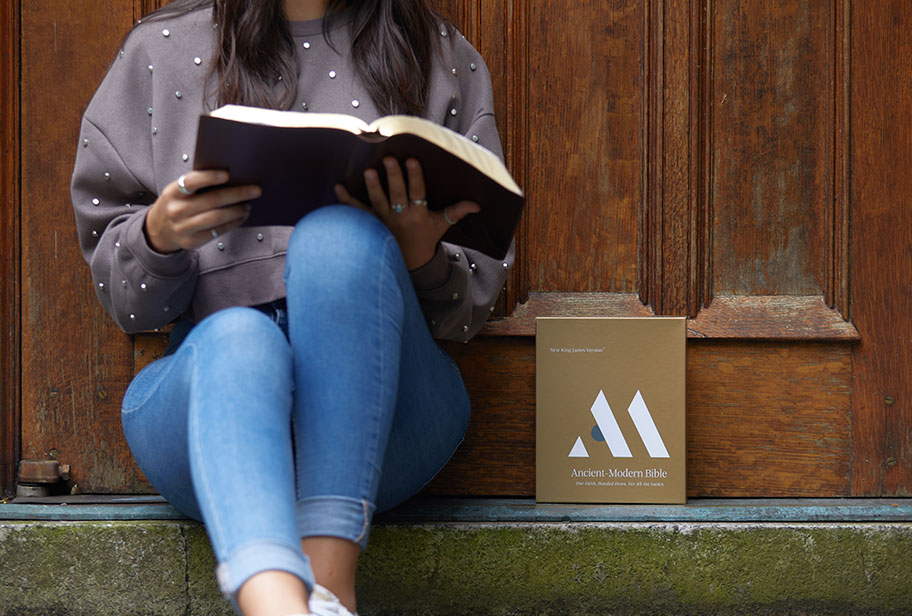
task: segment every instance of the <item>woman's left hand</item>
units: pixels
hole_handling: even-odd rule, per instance
[[[374,169],[368,169],[363,173],[372,209],[351,196],[342,185],[335,185],[336,195],[342,203],[373,211],[390,230],[398,242],[407,268],[412,271],[427,263],[434,256],[438,242],[450,226],[469,214],[480,211],[480,207],[475,202],[463,201],[450,205],[438,212],[428,210],[423,172],[419,162],[412,158],[406,160],[407,184],[397,159],[387,156],[383,161],[389,189],[389,196],[384,192],[378,172]]]

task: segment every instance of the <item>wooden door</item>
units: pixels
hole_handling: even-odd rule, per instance
[[[690,496],[756,497],[894,496],[912,494],[910,274],[912,270],[911,214],[908,205],[912,66],[907,63],[912,12],[902,0],[867,3],[802,0],[578,0],[568,1],[440,0],[438,4],[485,56],[493,75],[498,116],[508,165],[529,198],[517,244],[518,258],[496,316],[470,345],[448,345],[463,369],[475,408],[466,444],[429,489],[434,493],[529,496],[534,492],[534,317],[548,315],[688,315],[688,492]],[[120,433],[118,402],[132,373],[162,349],[160,336],[125,337],[110,323],[93,298],[88,272],[78,253],[67,188],[80,116],[123,35],[152,1],[34,1],[3,14],[6,33],[21,19],[21,45],[2,68],[4,83],[14,87],[21,59],[21,109],[3,103],[17,117],[21,140],[4,133],[4,149],[21,144],[21,171],[9,160],[4,163],[3,202],[19,205],[3,213],[5,317],[23,324],[6,328],[4,351],[3,426],[15,426],[21,408],[21,457],[55,456],[68,464],[83,492],[142,492],[150,489],[134,465]],[[3,479],[8,488],[16,438],[7,427]]]

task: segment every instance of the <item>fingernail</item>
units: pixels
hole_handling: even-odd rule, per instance
[[[248,191],[248,193],[251,198],[255,198],[261,196],[262,192],[260,188],[258,187],[251,187]]]

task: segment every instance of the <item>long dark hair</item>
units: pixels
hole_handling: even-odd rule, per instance
[[[431,63],[439,49],[440,29],[452,30],[445,20],[423,0],[329,0],[323,26],[324,35],[330,43],[329,31],[337,19],[349,19],[352,40],[351,59],[356,72],[381,114],[402,113],[421,116],[427,107]],[[289,110],[295,103],[298,70],[293,39],[284,13],[282,0],[174,0],[143,20],[157,20],[180,13],[211,6],[218,33],[218,50],[209,74],[215,76],[214,97],[218,105],[230,103]]]

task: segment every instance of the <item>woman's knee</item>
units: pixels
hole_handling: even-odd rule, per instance
[[[385,226],[375,216],[351,206],[327,206],[311,212],[298,223],[289,243],[285,276],[286,284],[294,284],[296,274],[303,274],[303,280],[320,285],[324,292],[331,292],[334,287],[347,291],[359,288],[362,284],[382,271],[394,272],[404,267],[396,240]]]
[[[204,363],[209,360],[230,361],[250,363],[268,359],[270,365],[278,365],[285,356],[290,362],[290,348],[283,332],[273,320],[258,309],[246,307],[232,307],[209,315],[192,329],[182,345],[193,349],[198,355],[197,361]]]
[[[292,352],[284,333],[275,322],[259,310],[251,308],[229,308],[213,314],[202,321],[190,332],[178,352],[190,354],[188,360],[192,370],[192,397],[197,421],[212,419],[223,421],[234,417],[246,423],[251,413],[262,420],[269,416],[283,416],[289,412],[293,387]]]
[[[319,208],[302,218],[296,226],[289,244],[289,253],[292,257],[313,258],[322,261],[341,258],[358,257],[359,253],[367,255],[377,255],[384,245],[396,241],[389,231],[376,216],[352,206],[336,205]]]

